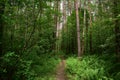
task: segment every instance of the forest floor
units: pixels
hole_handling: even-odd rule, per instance
[[[62,60],[61,61],[57,66],[56,76],[56,80],[67,80],[67,78],[65,72],[65,60],[64,59]]]

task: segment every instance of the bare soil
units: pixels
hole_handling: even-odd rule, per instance
[[[58,64],[56,74],[56,80],[67,80],[67,78],[65,74],[65,60],[63,60]]]

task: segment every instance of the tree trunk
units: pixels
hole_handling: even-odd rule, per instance
[[[89,14],[90,20],[89,18],[89,23],[90,31],[89,35],[90,37],[89,44],[90,46],[89,45],[90,49],[90,53],[94,52],[93,51],[92,44],[92,17],[91,10],[90,5],[89,7],[88,5]],[[91,4],[90,1],[91,0],[88,0],[89,5]]]
[[[57,40],[57,31],[58,19],[58,0],[56,1],[54,1],[54,8],[55,12],[54,17],[55,22],[54,25],[54,32],[53,37],[55,40],[55,45],[54,43],[53,48],[57,54],[57,42],[56,44]]]
[[[60,47],[59,46],[60,34],[60,18],[57,14],[57,24],[56,29],[57,27],[56,37],[57,41],[56,44],[56,48],[58,54]],[[60,1],[57,1],[57,12],[60,11]]]
[[[65,30],[66,18],[66,0],[63,0],[63,27]]]
[[[3,17],[5,5],[4,6],[4,1],[1,1],[0,4],[0,54],[1,52],[0,57],[3,53],[3,34],[4,22]]]
[[[68,4],[69,12],[69,17],[71,15],[72,11],[72,5],[71,0],[68,0]]]
[[[86,34],[86,42],[85,40],[86,44],[86,50],[85,48],[86,51],[84,52],[89,53],[89,47],[88,34],[88,27],[89,23],[88,20],[89,20],[87,12],[88,11],[87,8],[87,0],[86,3],[84,3],[86,7],[85,6],[86,11],[85,9],[86,13],[85,22],[86,20],[85,25],[86,23],[85,27],[86,26],[85,34],[86,32],[85,36]]]
[[[83,34],[85,34],[86,22],[86,7],[85,9],[86,5],[86,0],[84,2],[84,16],[83,23],[84,25],[82,35],[82,51],[81,51],[83,55],[84,53],[84,43],[85,39],[84,41],[85,35]]]
[[[75,4],[76,14],[76,21],[77,33],[77,38],[78,50],[78,57],[81,57],[81,48],[80,44],[81,46],[80,37],[80,27],[79,18],[78,5],[78,0],[75,0]]]
[[[115,26],[115,40],[116,46],[115,44],[116,50],[115,49],[116,53],[118,61],[120,61],[120,26],[119,28],[120,22],[117,18],[117,17],[120,13],[120,8],[119,7],[120,1],[118,0],[114,0],[113,5],[114,3],[114,13],[113,11],[114,15],[114,18],[116,18],[114,22]]]

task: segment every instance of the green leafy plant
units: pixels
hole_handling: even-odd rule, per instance
[[[73,58],[75,57],[68,58],[66,64],[67,64],[66,69],[66,73],[67,73],[69,78],[71,79],[69,80],[113,80],[109,75],[108,77],[108,72],[107,70],[109,69],[107,69],[110,64],[110,63],[108,64],[107,62],[102,59],[99,59],[101,58],[95,55],[91,55],[93,56],[85,56],[79,60],[80,59]],[[107,63],[107,65],[105,64]]]

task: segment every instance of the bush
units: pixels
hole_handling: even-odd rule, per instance
[[[0,73],[0,80],[35,80],[36,78],[37,77],[38,77],[37,80],[46,80],[48,79],[50,74],[54,73],[56,65],[59,61],[59,58],[56,56],[52,57],[52,55],[45,53],[47,54],[41,54],[39,57],[37,54],[33,53],[26,56],[24,56],[20,57],[20,56],[13,52],[9,52],[7,53],[1,58]],[[51,80],[52,80],[53,77],[50,77]]]
[[[99,59],[101,58],[95,55],[91,55],[93,56],[85,56],[80,60],[74,57],[68,58],[66,62],[66,73],[67,73],[70,80],[114,80],[108,75],[108,71],[107,67],[112,64],[110,64],[110,63],[106,65],[106,61],[103,60],[105,59]]]
[[[21,58],[16,54],[13,52],[9,52],[7,53],[3,56],[1,60],[0,73],[1,77],[0,78],[2,80],[9,80],[7,79],[12,80],[22,80],[20,79],[25,80],[34,80],[34,73],[31,69],[31,65],[32,61],[28,61]]]

